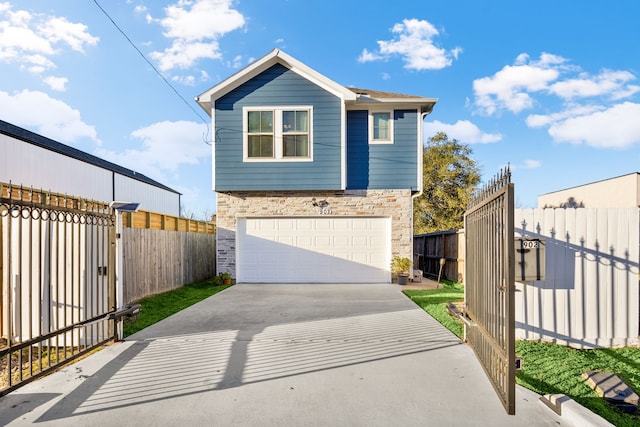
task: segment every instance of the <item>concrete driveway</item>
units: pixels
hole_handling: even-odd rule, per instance
[[[0,399],[0,425],[87,426],[405,426],[513,425],[546,426],[563,425],[563,421],[538,401],[537,395],[518,388],[517,416],[507,416],[471,349],[401,294],[397,285],[240,285],[233,287],[58,372],[26,386]]]

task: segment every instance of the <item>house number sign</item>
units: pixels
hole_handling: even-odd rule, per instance
[[[330,215],[332,212],[333,211],[329,208],[325,208],[321,207],[319,210],[320,215]]]

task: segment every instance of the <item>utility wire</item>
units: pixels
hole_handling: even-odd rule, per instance
[[[208,129],[209,124],[207,120],[202,117],[195,109],[175,88],[162,74],[157,68],[144,54],[136,45],[124,31],[105,10],[99,3],[97,0],[93,0],[95,4],[109,20],[114,26],[125,38],[129,43],[138,53],[155,72],[166,84],[204,124],[206,124]]]

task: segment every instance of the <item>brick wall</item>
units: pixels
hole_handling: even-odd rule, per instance
[[[358,190],[341,192],[237,192],[217,194],[217,258],[218,272],[228,272],[235,276],[236,222],[237,217],[306,216],[320,216],[320,208],[312,206],[312,199],[329,202],[326,208],[331,210],[330,216],[369,216],[390,217],[392,221],[392,254],[412,258],[412,202],[410,190]]]

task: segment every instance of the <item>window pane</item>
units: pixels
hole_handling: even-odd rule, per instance
[[[260,130],[260,112],[251,111],[249,112],[248,113],[248,132],[253,133],[259,132]]]
[[[270,136],[261,136],[261,157],[267,157],[272,158],[273,156],[273,138]]]
[[[268,158],[273,157],[273,140],[272,136],[266,135],[248,135],[248,157],[254,157],[259,158],[264,157]]]
[[[308,135],[291,135],[289,136],[283,136],[283,153],[285,157],[309,157],[308,140]]]
[[[283,149],[283,155],[286,157],[290,157],[295,156],[296,148],[296,136],[284,136],[283,139],[284,144]]]
[[[390,113],[373,113],[373,140],[390,140],[389,129]]]
[[[308,132],[308,111],[297,111],[296,114],[296,130],[300,132]]]
[[[273,132],[273,112],[271,111],[262,111],[261,114],[261,127],[260,131],[263,132]]]
[[[295,111],[283,111],[282,114],[283,128],[283,132],[290,132],[295,131]]]
[[[308,146],[308,136],[304,135],[301,135],[297,137],[296,152],[297,156],[304,157],[309,157]]]
[[[283,125],[283,132],[308,132],[309,125],[308,122],[308,111],[303,110],[301,111],[282,111]]]
[[[249,111],[248,114],[248,129],[247,129],[249,133],[269,133],[273,132],[273,111]]]

